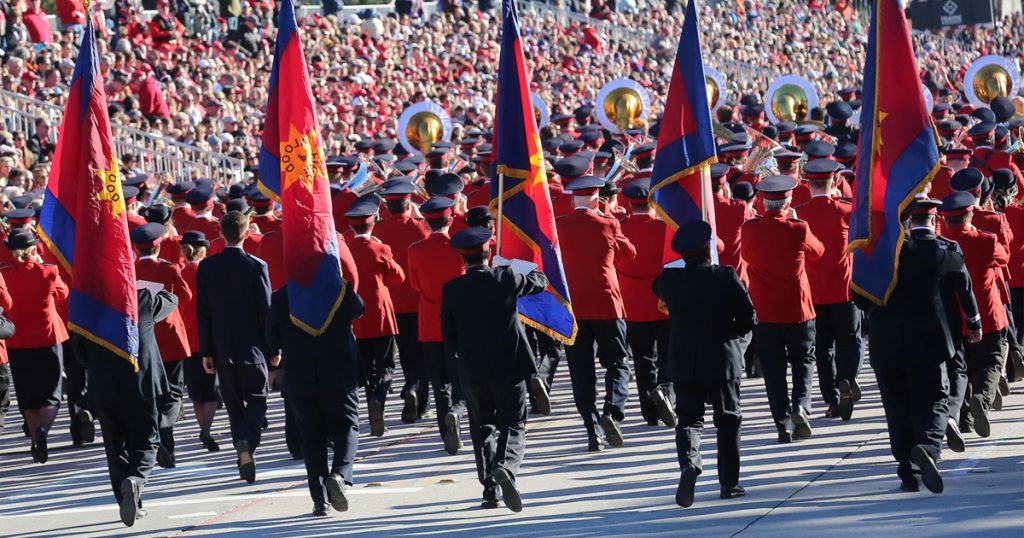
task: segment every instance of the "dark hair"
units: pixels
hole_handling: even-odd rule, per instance
[[[734,118],[734,108],[727,106],[720,106],[716,111],[717,118],[719,123],[723,124],[732,122]]]
[[[944,217],[946,224],[955,226],[962,225],[966,222],[968,218],[971,213],[965,213],[967,214],[956,216],[946,216]]]
[[[350,227],[355,234],[367,234],[372,227],[372,222],[365,223],[359,222],[361,223],[350,223]]]
[[[482,265],[488,259],[489,253],[486,247],[483,252],[471,254],[461,254],[463,262],[467,267],[471,266]]]
[[[409,207],[409,198],[403,198],[399,199],[387,200],[385,202],[387,208],[390,213],[395,214],[403,214],[408,211]]]
[[[427,218],[426,221],[432,232],[436,232],[441,230],[443,228],[452,225],[452,217],[449,215],[444,217],[432,218]]]
[[[929,218],[933,215],[924,214],[926,215],[911,215],[909,220],[912,226],[923,226],[928,224]],[[952,223],[952,221],[949,222]]]
[[[244,240],[249,228],[249,218],[244,214],[238,211],[230,211],[224,215],[220,223],[221,227],[221,234],[227,243],[233,245],[237,244]]]
[[[711,260],[710,251],[710,244],[705,246],[703,250],[699,253],[696,253],[683,257],[684,262],[688,265],[693,264],[697,264],[705,262]]]

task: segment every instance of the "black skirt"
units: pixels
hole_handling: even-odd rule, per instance
[[[49,406],[58,406],[62,400],[62,371],[63,365],[62,346],[58,344],[50,347],[21,349],[8,349],[11,369],[19,409],[23,411]]]
[[[198,354],[194,354],[183,361],[184,378],[189,398],[194,402],[199,403],[214,402],[218,402],[217,379],[216,374],[207,374],[204,370],[202,364],[202,357]]]

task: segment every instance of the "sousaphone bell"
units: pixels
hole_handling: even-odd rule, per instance
[[[810,120],[810,111],[819,105],[819,98],[815,89],[809,80],[796,75],[786,75],[777,79],[771,84],[765,97],[765,112],[770,121],[775,124],[785,121],[800,123]]]
[[[638,83],[629,79],[619,79],[606,84],[598,93],[596,110],[598,120],[602,127],[615,134],[622,134],[630,129],[643,126],[651,108],[651,101],[649,93]]]
[[[398,138],[404,148],[414,155],[424,156],[432,149],[434,144],[440,141],[449,141],[452,131],[452,125],[450,117],[442,107],[432,102],[418,102],[405,109],[400,116],[398,126]]]
[[[976,107],[987,107],[992,100],[1000,96],[1009,97],[1017,94],[1020,87],[1020,72],[1016,64],[1010,59],[995,55],[987,55],[974,61],[965,73],[963,87],[968,101]]]
[[[718,71],[709,67],[704,67],[705,83],[710,111],[713,115],[721,106],[724,106],[727,100],[727,92],[726,79],[725,75]]]
[[[531,93],[531,99],[533,108],[534,116],[536,120],[538,129],[544,127],[550,123],[550,109],[540,95],[536,93]]]

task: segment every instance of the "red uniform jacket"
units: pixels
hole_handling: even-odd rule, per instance
[[[810,201],[811,197],[809,186],[805,180],[798,179],[798,184],[793,190],[792,195],[791,206],[794,207],[805,204]]]
[[[408,250],[408,280],[412,287],[418,294],[418,336],[420,342],[442,342],[441,325],[441,313],[442,291],[444,284],[457,277],[465,274],[465,268],[457,251],[449,245],[450,237],[445,233],[432,233],[427,238],[412,244]]]
[[[171,220],[173,225],[179,232],[183,232],[188,224],[195,218],[195,214],[189,206],[182,206],[180,207],[175,207],[172,212]],[[205,238],[208,240],[214,239],[210,237]]]
[[[1009,261],[1009,253],[994,234],[982,231],[972,226],[953,226],[947,225],[944,229],[946,238],[957,242],[963,251],[965,264],[971,279],[973,290],[981,315],[983,332],[988,333],[1003,329],[1009,324],[1001,293],[1002,283],[1002,270]],[[963,328],[966,335],[966,323]]]
[[[5,342],[10,349],[26,349],[48,347],[68,340],[68,335],[64,322],[59,315],[56,308],[56,302],[66,300],[69,295],[68,287],[60,276],[56,266],[29,261],[0,268],[0,274],[3,278],[11,297],[12,308],[4,314],[15,324],[16,334]]]
[[[658,309],[658,300],[653,291],[653,281],[661,273],[666,255],[666,245],[665,236],[667,232],[667,224],[649,214],[632,214],[621,223],[622,234],[635,246],[636,254],[635,258],[616,257],[615,264],[625,310],[625,320],[632,322],[645,322],[665,320],[667,316]]]
[[[815,196],[807,203],[797,208],[798,216],[808,224],[812,233],[822,242],[825,248],[824,255],[817,259],[807,259],[806,268],[814,306],[851,302],[850,283],[852,275],[852,258],[846,251],[852,205],[845,201],[827,196]]]
[[[282,231],[276,231],[263,236],[255,255],[267,263],[272,291],[276,291],[287,284],[287,272],[284,263],[283,235]],[[358,271],[348,246],[341,234],[336,234],[343,277],[347,281],[352,284],[353,289],[357,288],[359,283]]]
[[[188,301],[184,301],[180,296],[177,310],[184,324],[189,347],[193,352],[198,352],[199,348],[199,344],[195,294],[193,293]],[[187,287],[194,292],[196,290],[196,278],[199,262],[187,262],[181,269],[181,275]]]
[[[243,250],[247,253],[256,256],[262,241],[262,235],[255,234],[250,232],[245,239],[242,246]],[[207,256],[208,257],[221,253],[227,245],[223,238],[218,236],[211,240]]]
[[[768,211],[765,215],[749,220],[742,226],[741,255],[747,264],[750,295],[760,323],[802,323],[815,317],[805,265],[805,261],[819,258],[825,253],[824,245],[811,231],[806,222],[789,219],[780,211]]]
[[[280,230],[282,221],[276,217],[273,213],[268,213],[266,214],[262,214],[254,215],[250,218],[250,222],[258,227],[261,235],[265,235],[272,232]]]
[[[158,258],[169,261],[178,265],[180,269],[186,262],[181,250],[180,239],[179,235],[170,237],[165,237],[163,241],[159,244]]]
[[[147,224],[147,220],[133,211],[126,211],[127,220],[129,232],[142,225]]]
[[[6,284],[1,275],[0,278],[0,308],[2,308],[5,315],[10,316],[9,312],[13,303],[12,298],[7,289]],[[9,360],[7,352],[6,344],[4,340],[0,340],[0,365],[7,364]]]
[[[549,188],[553,206],[553,213],[556,218],[570,215],[574,210],[573,202],[571,194],[564,192],[563,188],[560,184],[552,184]],[[554,187],[557,185],[557,189]]]
[[[184,279],[178,265],[169,261],[150,258],[140,258],[135,264],[137,280],[143,280],[162,284],[166,290],[178,297],[179,305],[169,316],[162,321],[156,323],[154,331],[163,363],[172,362],[189,357],[192,353],[185,325],[180,312],[182,303],[191,303],[193,299],[193,292]]]
[[[740,255],[741,225],[755,216],[754,210],[742,201],[725,198],[722,194],[716,194],[714,199],[716,233],[723,246],[719,254],[719,265],[726,265],[734,267],[741,279],[745,282],[745,264]]]
[[[929,198],[942,201],[947,196],[953,192],[953,190],[950,185],[950,181],[953,175],[953,169],[943,164],[933,178],[931,184],[931,188],[929,192]]]
[[[555,220],[574,314],[578,320],[601,320],[624,319],[625,311],[614,264],[617,259],[632,260],[636,255],[636,248],[622,233],[619,223],[615,219],[601,216],[589,209],[577,209],[572,213]]]
[[[404,271],[394,258],[390,247],[375,238],[364,236],[353,236],[348,245],[360,274],[359,285],[354,289],[366,305],[364,316],[354,322],[353,326],[357,339],[375,338],[398,334],[394,307],[388,286],[395,286],[402,283],[405,279]]]
[[[407,213],[399,215],[391,215],[375,225],[373,232],[375,237],[390,247],[395,260],[405,273],[408,273],[407,253],[410,245],[426,238],[430,233],[428,225],[422,220],[414,218],[411,213]],[[408,279],[396,285],[389,285],[389,291],[397,314],[413,313],[417,312],[418,304],[418,295],[411,285]]]
[[[474,189],[468,196],[467,204],[469,208],[480,206],[488,206],[490,202],[491,190],[490,182],[486,182],[482,185]]]
[[[195,216],[184,226],[180,228],[176,227],[179,234],[183,234],[188,231],[196,231],[204,233],[206,239],[212,243],[215,240],[220,237],[220,224],[217,219],[208,215],[206,216]]]
[[[1011,252],[1011,246],[1014,236],[1013,232],[1005,216],[1005,214],[986,210],[975,210],[974,215],[971,223],[980,230],[994,234],[1007,252]],[[1003,304],[1009,304],[1010,300],[1006,286],[1009,280],[1008,266],[1004,266],[999,272],[1000,282],[998,288]],[[1024,234],[1024,230],[1017,234]]]
[[[1015,288],[1024,287],[1024,206],[1016,205],[1012,205],[1007,207],[1004,214],[1010,229],[1018,231],[1011,240],[1009,249],[1010,257],[1010,261],[1008,266],[1009,278],[1009,286]]]
[[[344,215],[351,207],[358,197],[350,190],[341,190],[332,188],[331,192],[332,196],[332,215],[334,219],[336,230],[343,231],[349,228],[348,220]]]

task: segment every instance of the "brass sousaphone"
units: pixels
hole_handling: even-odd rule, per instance
[[[810,111],[818,106],[819,102],[818,94],[809,80],[796,75],[786,75],[774,80],[765,96],[765,111],[768,118],[773,124],[788,121],[799,123],[804,122],[810,119]]]
[[[1020,87],[1020,72],[1016,64],[1010,59],[995,55],[989,55],[980,58],[972,63],[965,74],[963,83],[964,91],[969,102],[976,107],[987,107],[992,100],[999,96],[1011,97],[1017,94]]]
[[[629,79],[618,79],[607,84],[598,92],[596,111],[599,123],[606,129],[615,134],[621,134],[630,129],[643,126],[645,121],[651,110],[651,101],[649,93],[638,83]]]
[[[714,115],[717,110],[727,102],[727,94],[726,77],[720,72],[709,67],[704,67],[705,83],[710,111]]]
[[[536,93],[531,93],[531,99],[533,108],[534,116],[536,120],[538,129],[550,124],[550,109],[540,95]]]
[[[423,156],[431,150],[436,142],[449,140],[452,132],[452,126],[450,117],[442,107],[434,103],[428,102],[418,102],[405,109],[400,116],[398,126],[398,137],[402,146],[412,154]]]

